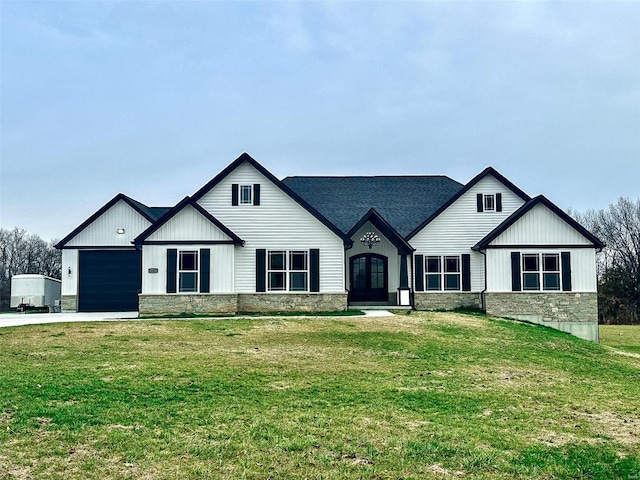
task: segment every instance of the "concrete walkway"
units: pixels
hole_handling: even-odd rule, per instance
[[[19,313],[14,313],[0,314],[0,328],[27,325],[31,325],[55,323],[80,322],[103,321],[138,320],[138,311],[133,312],[82,312],[60,313],[35,313],[31,314]],[[375,317],[394,316],[391,312],[384,310],[363,310],[366,317]],[[272,317],[254,317],[257,318],[274,318]],[[227,319],[234,317],[220,317]],[[214,319],[214,317],[202,317]]]
[[[55,323],[78,322],[105,321],[112,321],[138,319],[138,311],[132,312],[83,312],[79,313],[75,312],[69,313],[35,313],[31,314],[21,313],[0,314],[0,327],[6,327],[26,325]]]

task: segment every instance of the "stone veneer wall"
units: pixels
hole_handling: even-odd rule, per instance
[[[139,315],[160,314],[172,314],[189,313],[212,314],[234,314],[237,310],[237,294],[231,294],[163,294],[157,295],[139,294]]]
[[[347,309],[347,293],[337,293],[330,294],[320,293],[302,293],[298,294],[284,293],[254,293],[250,294],[238,294],[238,312],[275,312],[298,311],[303,312],[326,311],[343,311]]]
[[[435,292],[431,293],[425,292],[414,292],[414,305],[416,310],[451,310],[462,307],[481,308],[480,297],[480,293],[472,292]]]
[[[566,332],[591,341],[599,341],[598,328],[597,299],[597,293],[556,292],[552,293],[537,292],[533,293],[515,292],[506,292],[504,293],[485,293],[485,311],[490,315],[512,318],[546,326]]]
[[[151,295],[143,294],[139,295],[139,315],[192,313],[211,314],[233,314],[237,312],[273,312],[296,311],[304,312],[325,311],[342,311],[347,309],[347,294],[324,294],[320,293],[300,294],[276,294],[272,293],[234,294],[167,294]]]
[[[61,312],[77,312],[77,295],[61,295]]]

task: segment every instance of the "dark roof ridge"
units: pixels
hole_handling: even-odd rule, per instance
[[[314,179],[323,178],[337,179],[348,178],[354,178],[358,179],[363,178],[445,178],[461,183],[444,174],[401,174],[397,175],[393,174],[384,174],[382,175],[292,175],[284,177],[282,180],[297,178],[310,178]]]

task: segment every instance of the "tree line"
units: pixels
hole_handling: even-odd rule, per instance
[[[640,198],[634,201],[627,198],[620,198],[615,204],[611,204],[607,209],[570,213],[575,219],[605,243],[605,247],[597,256],[597,264],[599,319],[601,323],[618,324],[640,324]],[[16,228],[12,230],[0,229],[0,310],[8,310],[10,299],[10,280],[13,275],[30,273],[46,275],[55,278],[61,278],[61,252],[54,248],[56,241],[45,242],[37,234],[29,234],[23,229]]]
[[[61,251],[54,248],[57,241],[46,242],[36,234],[27,234],[26,230],[17,227],[12,230],[0,228],[0,310],[8,310],[10,306],[10,283],[12,275],[25,274],[42,274],[57,279],[61,279]]]
[[[597,256],[599,323],[616,324],[640,324],[640,198],[634,201],[627,198],[620,198],[616,204],[611,204],[608,209],[592,210],[583,213],[571,212],[574,218],[605,243],[605,248]]]

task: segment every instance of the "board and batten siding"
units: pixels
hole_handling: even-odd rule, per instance
[[[593,245],[590,241],[578,232],[552,211],[546,205],[539,204],[526,213],[490,244],[492,246],[500,246],[518,244],[541,245],[557,245],[561,244],[572,245]]]
[[[368,221],[351,237],[354,243],[352,248],[346,251],[348,257],[345,262],[347,275],[350,276],[350,259],[355,256],[368,253],[380,255],[387,257],[388,292],[395,293],[399,287],[399,281],[400,257],[397,249],[372,223]],[[376,246],[370,249],[360,243],[360,239],[368,232],[375,232],[380,238],[381,242]],[[347,278],[347,288],[349,288],[350,278]]]
[[[595,249],[587,248],[557,248],[553,249],[537,248],[515,248],[511,249],[487,249],[487,293],[512,292],[512,279],[511,252],[517,251],[521,254],[533,253],[537,254],[544,253],[553,253],[570,252],[571,257],[571,291],[578,293],[596,292],[597,288],[595,260]],[[522,293],[534,294],[540,291],[527,290]],[[551,291],[543,291],[544,294]]]
[[[166,294],[167,272],[167,249],[190,251],[204,249],[210,249],[210,293],[233,293],[234,263],[234,254],[236,247],[231,244],[216,245],[206,244],[191,244],[187,245],[179,244],[171,245],[144,245],[142,257],[142,294]],[[150,269],[154,272],[157,268],[157,273],[150,273]]]
[[[230,237],[189,204],[158,229],[149,236],[145,241],[232,241]]]
[[[62,252],[61,266],[62,268],[61,272],[62,282],[61,295],[77,295],[78,287],[78,249],[63,249]]]
[[[99,246],[128,247],[132,247],[131,241],[152,224],[144,217],[123,200],[119,200],[110,208],[86,227],[74,237],[66,243],[65,248],[76,247]],[[121,234],[116,233],[118,229],[124,229],[125,233]]]
[[[164,245],[144,244],[142,248],[142,294],[159,294],[166,293],[167,257],[167,250],[190,251],[205,249],[210,249],[210,293],[233,293],[233,288],[235,247],[231,244],[206,244],[197,242],[220,241],[231,241],[230,237],[203,215],[190,205],[186,206],[154,232],[146,238],[146,242],[156,242],[187,241],[189,244],[174,244]]]
[[[511,276],[511,252],[530,253],[553,253],[570,252],[571,257],[571,291],[576,292],[596,292],[597,286],[595,264],[595,248],[588,248],[592,243],[543,204],[539,204],[520,218],[504,232],[490,243],[487,249],[487,292],[508,292],[512,291]]]
[[[256,265],[256,249],[279,250],[299,250],[320,249],[320,293],[344,293],[344,245],[343,240],[296,202],[251,165],[246,162],[241,164],[199,199],[198,203],[246,242],[244,246],[236,249],[235,262],[235,291],[239,293],[251,293],[256,291],[255,269]],[[232,184],[247,185],[261,184],[260,205],[244,205],[232,206]]]
[[[493,176],[487,175],[479,181],[411,239],[410,243],[416,250],[413,255],[455,255],[470,254],[471,291],[480,293],[484,288],[484,259],[482,254],[472,251],[471,248],[514,212],[524,204],[523,200]],[[502,193],[502,212],[477,212],[477,194],[495,194]]]

